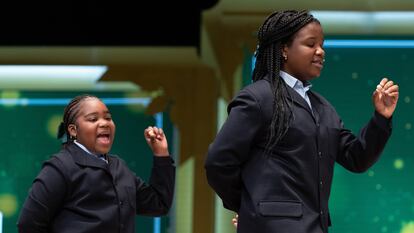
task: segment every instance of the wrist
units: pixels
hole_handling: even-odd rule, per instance
[[[161,150],[159,151],[153,151],[154,156],[159,157],[168,157],[170,155],[168,150]]]

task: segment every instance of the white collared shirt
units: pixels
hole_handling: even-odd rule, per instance
[[[95,154],[90,152],[86,147],[75,140],[74,139],[74,143],[83,150],[90,155],[94,156],[94,157],[102,160],[106,162],[107,164],[108,162],[105,158],[105,157],[101,155],[101,156]]]
[[[286,84],[296,91],[301,97],[303,97],[308,104],[311,109],[312,109],[311,103],[309,98],[307,94],[307,90],[308,92],[312,86],[313,85],[309,82],[307,82],[306,81],[305,86],[303,82],[297,79],[291,75],[283,71],[280,71],[280,77],[284,80]]]

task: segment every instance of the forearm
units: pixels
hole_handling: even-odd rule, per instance
[[[392,129],[391,124],[391,119],[387,119],[377,113],[376,113],[369,122],[361,131],[357,138],[355,138],[344,143],[346,145],[344,151],[342,151],[346,160],[347,168],[355,172],[364,172],[370,167],[377,161],[385,146],[391,134]],[[346,136],[341,138],[348,138]]]
[[[175,168],[172,159],[169,157],[154,157],[154,167],[153,167],[150,180],[149,185],[139,180],[137,192],[137,213],[143,215],[156,216],[166,215],[171,207],[173,198],[175,182]]]

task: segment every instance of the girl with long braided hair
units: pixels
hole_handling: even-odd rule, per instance
[[[253,83],[241,90],[228,106],[228,117],[209,149],[205,165],[208,182],[222,200],[225,208],[235,211],[238,215],[236,222],[238,233],[326,233],[331,223],[328,204],[335,161],[352,172],[364,172],[377,161],[391,133],[391,117],[396,107],[399,93],[397,85],[385,78],[381,80],[372,96],[375,111],[370,120],[357,136],[345,128],[339,116],[329,102],[319,94],[310,90],[311,85],[309,81],[319,76],[324,65],[325,52],[323,48],[324,36],[320,22],[306,11],[285,10],[272,13],[259,29],[255,68],[253,74]]]
[[[18,230],[22,233],[33,232],[40,233],[107,232],[116,232],[131,233],[135,232],[135,215],[159,216],[167,214],[172,202],[174,186],[175,169],[173,165],[173,161],[169,155],[167,141],[162,129],[154,127],[148,127],[144,132],[144,136],[154,155],[152,172],[149,184],[135,175],[119,157],[109,154],[115,135],[115,124],[107,107],[98,97],[90,95],[80,95],[71,100],[64,110],[63,121],[59,127],[58,136],[63,145],[62,150],[45,162],[41,171],[34,181],[29,194],[22,208],[18,223]]]

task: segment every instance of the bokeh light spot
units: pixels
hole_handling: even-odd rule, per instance
[[[11,101],[12,99],[16,99],[20,98],[20,92],[18,91],[2,91],[0,95],[0,98],[4,100],[5,100],[4,105],[4,106],[11,107],[16,105],[16,101]]]
[[[401,159],[396,159],[394,162],[394,168],[398,170],[402,170],[404,166],[404,161]]]
[[[359,75],[357,72],[353,72],[351,75],[352,79],[354,80],[358,79]]]
[[[57,137],[57,133],[59,125],[60,124],[62,120],[62,116],[60,115],[53,115],[48,119],[47,124],[47,131],[49,135],[53,138],[55,138]]]
[[[401,230],[400,233],[414,233],[414,221],[409,221],[411,222],[401,224],[403,225]]]
[[[381,190],[382,189],[382,185],[381,184],[377,184],[375,187],[376,190]]]
[[[18,207],[17,200],[16,196],[8,193],[2,193],[4,194],[0,194],[0,210],[4,215],[6,217],[10,217],[16,214]]]
[[[368,176],[371,177],[373,177],[375,174],[375,172],[371,170],[368,171]]]

